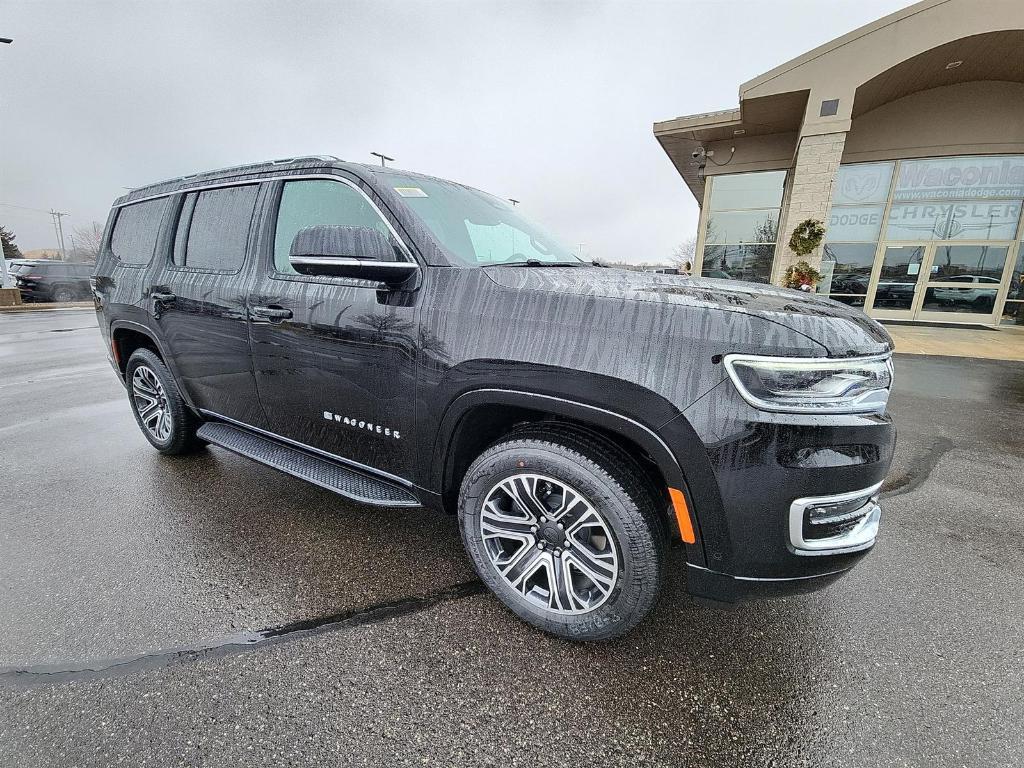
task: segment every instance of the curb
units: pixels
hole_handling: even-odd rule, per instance
[[[57,310],[84,309],[93,309],[95,304],[91,301],[84,301],[82,302],[52,303],[29,303],[7,306],[0,306],[0,313],[23,312],[35,312]]]

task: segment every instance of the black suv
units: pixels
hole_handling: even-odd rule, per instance
[[[91,297],[90,280],[94,265],[86,263],[71,263],[55,261],[36,260],[20,262],[12,272],[23,301],[69,302],[79,300],[86,300]]]
[[[320,157],[278,161],[188,176],[133,190],[115,202],[107,224],[94,287],[100,326],[142,432],[162,454],[181,454],[210,442],[364,503],[387,506],[424,506],[459,514],[464,544],[481,578],[512,611],[543,630],[582,640],[623,634],[649,613],[665,576],[667,546],[685,546],[688,592],[720,601],[819,588],[851,567],[873,546],[879,522],[878,492],[891,460],[896,431],[885,409],[892,377],[890,336],[859,311],[817,296],[766,286],[610,269],[581,261],[506,201],[447,180]]]

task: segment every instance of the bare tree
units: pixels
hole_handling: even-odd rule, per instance
[[[73,236],[74,248],[72,252],[73,261],[95,262],[99,254],[103,237],[103,225],[94,221],[89,224],[74,229]]]
[[[695,237],[691,237],[676,246],[672,251],[670,259],[671,263],[675,266],[678,271],[688,273],[692,272],[693,266],[695,260],[697,239]]]

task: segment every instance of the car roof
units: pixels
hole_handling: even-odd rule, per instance
[[[163,195],[220,182],[254,180],[269,173],[286,175],[290,173],[296,174],[328,169],[348,170],[365,174],[394,173],[452,184],[471,189],[476,189],[467,185],[433,176],[391,167],[384,169],[374,165],[345,161],[330,155],[311,155],[258,162],[184,175],[134,188],[114,201],[113,206],[117,207],[146,198]]]

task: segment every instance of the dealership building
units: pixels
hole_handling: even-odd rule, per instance
[[[656,122],[653,132],[701,207],[693,273],[780,284],[788,266],[803,258],[823,275],[816,289],[880,319],[977,324],[1024,323],[1024,0],[924,0],[818,47],[741,85],[738,108]],[[825,222],[825,241],[808,256],[799,257],[787,247],[793,229],[808,218]]]

